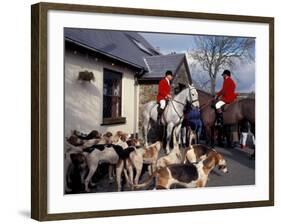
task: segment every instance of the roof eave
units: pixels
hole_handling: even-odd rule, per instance
[[[134,63],[128,61],[116,56],[100,50],[89,46],[85,44],[78,42],[80,41],[72,40],[71,38],[65,37],[65,40],[75,44],[79,46],[87,49],[104,55],[113,59],[129,65],[136,68],[141,71],[143,71],[141,70],[147,71],[147,69],[141,66]]]

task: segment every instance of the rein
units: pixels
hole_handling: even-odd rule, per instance
[[[205,107],[210,105],[210,101],[211,103],[213,99],[211,99],[206,102],[208,103],[206,103],[201,106],[200,105],[200,110],[204,109]]]
[[[180,119],[182,119],[183,115],[184,114],[181,115],[180,116],[176,108],[175,107],[174,103],[172,102],[175,100],[171,100],[171,105],[172,103],[173,108]],[[182,103],[180,103],[182,102],[174,101],[183,105],[186,105]]]
[[[173,101],[182,105],[185,106],[185,104],[179,101],[172,99],[170,100]]]
[[[171,103],[173,107],[173,108],[180,119],[182,119],[183,115],[184,117],[184,112],[181,116],[179,113],[176,109],[174,104],[173,101],[177,103],[183,105],[181,106],[185,106],[185,104],[181,102],[174,99],[171,99]],[[196,100],[191,100],[193,101],[189,102],[191,105],[195,102],[198,102],[199,101],[198,97]],[[189,98],[192,99],[191,94],[190,88],[189,90]]]

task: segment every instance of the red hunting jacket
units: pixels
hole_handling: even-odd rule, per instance
[[[224,78],[223,86],[221,90],[217,93],[217,96],[222,96],[221,100],[228,104],[233,102],[236,99],[237,95],[235,92],[236,85],[232,78],[230,77],[225,79]]]
[[[165,99],[166,99],[167,95],[171,94],[170,93],[170,86],[166,78],[165,78],[161,80],[160,81],[158,86],[158,90],[157,101],[159,104],[160,100]]]

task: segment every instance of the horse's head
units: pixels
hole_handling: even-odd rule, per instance
[[[187,99],[188,99],[189,102],[193,108],[199,108],[200,104],[199,103],[198,93],[196,89],[193,84],[189,85],[188,83],[189,93],[189,95]]]

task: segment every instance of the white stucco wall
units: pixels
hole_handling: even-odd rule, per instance
[[[109,61],[104,61],[88,55],[84,53],[77,52],[72,50],[66,50],[65,55],[65,136],[69,136],[71,130],[75,129],[87,133],[95,129],[103,133],[107,131],[115,132],[121,130],[130,133],[134,133],[134,130],[138,130],[137,125],[138,122],[135,120],[137,111],[135,107],[135,93],[138,95],[138,90],[135,92],[134,79],[134,75],[133,71],[127,68],[116,65],[113,66]],[[122,73],[122,117],[126,117],[126,124],[106,125],[102,126],[103,106],[103,68],[114,70]],[[95,78],[95,82],[88,82],[77,80],[79,72],[84,70],[93,71]]]

